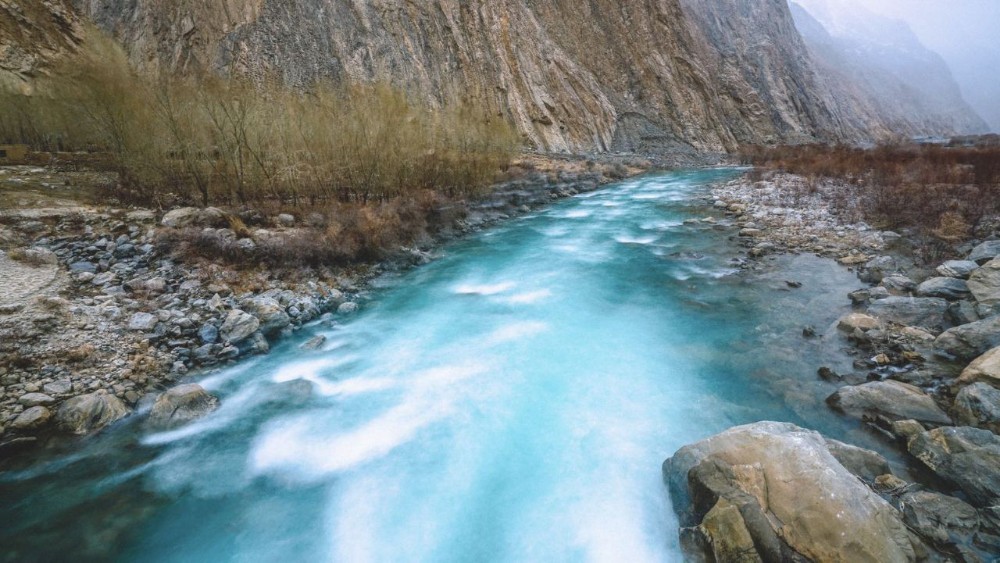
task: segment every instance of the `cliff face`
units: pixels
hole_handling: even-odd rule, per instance
[[[429,0],[421,3],[398,0],[237,0],[144,2],[139,0],[76,0],[79,10],[124,42],[134,62],[147,68],[247,73],[253,76],[277,75],[293,85],[305,85],[317,79],[350,80],[388,80],[433,103],[468,98],[512,119],[530,142],[542,149],[557,151],[618,150],[728,150],[743,142],[773,142],[849,136],[818,94],[815,76],[784,0],[718,3],[705,0]]]
[[[40,74],[53,61],[64,54],[75,50],[84,37],[84,29],[68,0],[0,0],[0,85],[6,85],[25,90],[30,89],[30,80]]]

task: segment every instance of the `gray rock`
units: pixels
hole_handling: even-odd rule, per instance
[[[970,505],[958,499],[930,491],[918,491],[904,494],[899,500],[905,522],[918,533],[937,545],[943,546],[952,543],[953,536],[968,537],[978,530],[980,521],[978,511]]]
[[[992,260],[1000,255],[1000,240],[996,240],[994,241],[987,241],[975,247],[966,260],[982,265]]]
[[[32,393],[27,393],[21,396],[18,402],[26,407],[31,407],[43,405],[51,405],[56,402],[54,398],[46,394],[34,392]]]
[[[198,419],[214,411],[218,406],[218,399],[205,391],[199,384],[186,384],[172,388],[159,396],[153,406],[146,423],[149,428],[159,431],[174,429]]]
[[[223,340],[235,344],[240,343],[248,338],[256,332],[260,326],[260,322],[256,317],[238,309],[233,309],[227,316],[219,330],[220,335]]]
[[[696,553],[688,553],[692,560],[751,561],[914,561],[916,556],[909,534],[899,513],[842,465],[830,451],[828,442],[819,434],[785,423],[764,422],[735,428],[681,449],[663,464],[664,476],[684,527],[692,527],[686,533],[700,536],[684,543]]]
[[[838,329],[848,333],[852,333],[857,330],[864,332],[882,327],[881,321],[872,316],[859,313],[849,313],[838,320]]]
[[[967,279],[979,266],[976,262],[967,260],[955,260],[948,261],[939,266],[936,270],[941,276],[963,279]]]
[[[25,410],[18,415],[11,424],[10,427],[15,430],[20,431],[34,430],[45,426],[50,420],[52,415],[50,410],[44,406],[34,406]]]
[[[277,223],[281,226],[286,228],[293,227],[295,223],[295,217],[290,214],[279,214],[276,218]]]
[[[159,320],[158,316],[145,312],[136,312],[130,319],[128,325],[128,330],[150,332],[154,330]]]
[[[201,341],[205,344],[213,344],[218,341],[219,336],[219,332],[218,328],[211,324],[205,324],[199,329],[198,334]]]
[[[908,445],[909,452],[940,477],[953,483],[966,493],[970,502],[977,507],[990,506],[1000,500],[1000,437],[986,430],[968,427],[942,427],[918,435],[911,439]]]
[[[949,307],[945,300],[937,298],[889,297],[873,302],[868,309],[868,313],[882,320],[908,326],[914,326],[937,330],[943,328],[946,322],[945,316]]]
[[[949,300],[959,300],[967,297],[971,294],[968,284],[963,280],[950,277],[938,277],[926,280],[917,287],[917,295],[924,297],[937,297]]]
[[[244,304],[245,309],[260,320],[260,325],[259,330],[265,334],[272,334],[279,331],[289,325],[291,320],[280,303],[275,299],[268,297],[257,297],[250,300]]]
[[[345,302],[340,305],[337,310],[339,314],[352,314],[358,311],[359,307],[356,303],[352,302]]]
[[[55,395],[63,395],[72,392],[72,382],[68,380],[59,380],[48,383],[43,386],[43,390],[46,394]]]
[[[911,419],[930,424],[952,424],[951,419],[939,408],[931,397],[916,387],[902,382],[889,380],[866,383],[861,385],[843,387],[830,396],[827,401],[830,406],[852,417],[867,418],[883,417],[890,421]]]
[[[971,360],[1000,345],[1000,316],[995,316],[986,319],[952,328],[939,335],[935,342],[936,348],[960,359]]]
[[[975,383],[962,388],[956,397],[954,408],[954,418],[957,423],[966,426],[972,426],[988,430],[996,434],[1000,434],[1000,390],[984,383]]]
[[[300,349],[304,351],[314,351],[318,350],[326,343],[327,337],[323,335],[316,335],[301,345]]]
[[[888,256],[879,256],[867,262],[867,263],[859,274],[859,278],[863,281],[871,283],[880,283],[885,277],[898,270],[899,268],[895,258]]]
[[[86,261],[80,261],[69,264],[69,268],[71,272],[78,273],[86,273],[93,274],[97,272],[97,267],[94,263]]]
[[[172,210],[165,214],[161,222],[163,226],[172,228],[195,227],[209,227],[220,224],[225,221],[225,213],[218,209],[210,207],[203,209],[189,207]]]
[[[881,283],[883,287],[884,287],[894,294],[907,294],[915,289],[918,285],[908,277],[898,274],[888,276],[884,277]]]
[[[872,482],[879,476],[892,473],[888,461],[881,455],[873,451],[827,438],[827,448],[840,464],[853,474],[864,480]]]
[[[122,419],[131,412],[120,399],[103,391],[98,391],[93,393],[74,397],[64,402],[56,412],[55,419],[60,429],[66,432],[78,435],[82,435],[97,431],[116,421]]]
[[[995,306],[1000,304],[1000,259],[994,259],[984,265],[969,276],[968,286],[973,296],[979,304],[987,306]]]
[[[971,301],[965,300],[954,302],[949,305],[948,318],[951,323],[955,325],[960,325],[972,323],[981,320],[981,318],[977,311],[975,306]]]
[[[156,277],[145,281],[143,284],[143,288],[151,293],[157,294],[162,293],[166,290],[167,284],[166,280],[160,277]]]

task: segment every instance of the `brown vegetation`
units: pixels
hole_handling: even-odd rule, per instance
[[[851,207],[862,210],[866,220],[883,228],[914,228],[921,232],[949,242],[965,241],[985,219],[1000,212],[1000,147],[956,148],[910,145],[877,147],[873,149],[862,149],[840,146],[805,145],[773,148],[751,147],[742,150],[742,160],[761,169],[778,170],[807,177],[811,185],[818,178],[834,178],[846,181],[842,199],[851,201]]]

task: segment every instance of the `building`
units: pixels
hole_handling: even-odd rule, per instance
[[[11,144],[0,144],[0,164],[12,164],[23,163],[26,161],[29,150],[27,145]]]

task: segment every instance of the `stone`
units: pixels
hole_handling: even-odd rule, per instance
[[[892,434],[906,443],[913,437],[927,430],[920,422],[913,420],[900,420],[892,422],[891,427]]]
[[[952,424],[951,419],[937,405],[932,398],[915,386],[893,380],[869,382],[861,385],[843,387],[827,398],[827,403],[833,408],[850,416],[858,418],[872,418],[883,417],[891,421],[911,419],[934,425]]]
[[[988,351],[984,354],[969,364],[963,371],[955,383],[957,387],[974,384],[980,382],[987,384],[995,388],[1000,389],[1000,347]]]
[[[51,411],[44,406],[34,406],[25,410],[18,415],[10,425],[11,429],[21,431],[35,430],[46,425],[52,417]]]
[[[160,277],[152,278],[143,282],[143,288],[151,293],[158,294],[165,292],[167,287],[167,283],[165,279]]]
[[[967,258],[968,261],[974,262],[980,265],[984,264],[1000,256],[1000,240],[994,240],[985,242],[975,247]]]
[[[64,395],[72,391],[72,382],[69,380],[57,380],[43,385],[43,390],[46,394],[53,395]]]
[[[291,320],[280,303],[275,299],[268,297],[257,297],[250,300],[244,304],[244,308],[251,314],[258,318],[260,322],[259,330],[265,334],[272,334],[279,331],[289,325]]]
[[[68,266],[71,272],[78,273],[95,274],[97,270],[97,267],[94,263],[86,261],[71,262]],[[79,281],[85,278],[78,277]],[[85,281],[93,280],[92,277]]]
[[[994,306],[1000,304],[1000,258],[996,258],[987,263],[970,275],[968,282],[968,287],[976,301],[980,304],[988,306]]]
[[[963,280],[950,277],[938,277],[929,279],[920,284],[916,289],[917,295],[924,297],[937,297],[953,301],[963,299],[970,295],[970,290],[968,284]]]
[[[962,360],[971,360],[980,356],[994,348],[1000,346],[1000,315],[952,328],[939,335],[935,342],[935,348]]]
[[[888,276],[884,277],[881,283],[883,287],[884,287],[894,294],[907,294],[917,288],[917,284],[908,277],[897,274]]]
[[[856,330],[860,330],[864,332],[881,327],[881,322],[873,316],[860,313],[850,313],[838,320],[838,329],[852,334]]]
[[[978,507],[991,506],[1000,500],[1000,437],[986,430],[969,427],[943,427],[922,433],[912,438],[908,445],[909,452],[938,476],[956,485],[966,494],[970,503]]]
[[[876,452],[827,438],[827,448],[840,464],[854,475],[868,482],[874,482],[879,476],[892,473],[887,459]]]
[[[211,324],[205,324],[199,329],[198,334],[201,341],[205,344],[213,344],[217,342],[219,338],[219,332],[218,328]]]
[[[280,214],[275,218],[278,224],[283,227],[289,228],[294,226],[295,222],[295,217],[290,214]]]
[[[871,299],[871,294],[870,290],[866,289],[862,289],[851,292],[848,296],[854,305],[863,305],[868,303]]]
[[[55,419],[60,429],[71,434],[82,435],[97,431],[127,416],[131,412],[120,399],[103,391],[96,392],[71,398],[63,403],[56,412]]]
[[[245,340],[255,333],[260,328],[260,322],[256,317],[238,309],[233,309],[227,316],[219,330],[219,335],[223,340],[232,344],[236,344]]]
[[[984,383],[975,383],[961,389],[955,398],[954,415],[956,423],[965,426],[971,426],[988,430],[996,434],[1000,434],[1000,390]]]
[[[735,428],[681,449],[663,464],[664,477],[684,527],[693,526],[704,539],[700,546],[710,552],[688,554],[691,560],[716,560],[710,551],[717,542],[754,549],[728,561],[776,561],[799,560],[830,561],[911,561],[916,559],[913,543],[900,513],[870,489],[838,461],[831,452],[829,443],[820,434],[786,423],[762,422]],[[749,544],[741,530],[740,522],[753,541]],[[716,514],[706,522],[706,518],[717,508]],[[698,546],[698,542],[687,542],[687,546]],[[736,537],[723,537],[735,531]],[[728,510],[730,504],[738,510]]]
[[[128,329],[133,331],[152,332],[155,328],[159,321],[158,316],[144,312],[136,312],[130,319],[128,325]]]
[[[885,321],[908,326],[913,326],[936,330],[943,328],[946,322],[945,316],[948,309],[948,304],[944,299],[936,298],[890,297],[873,302],[868,309],[868,314]]]
[[[55,399],[47,394],[33,392],[24,394],[20,397],[18,402],[26,407],[32,407],[42,405],[50,405],[55,403]]]
[[[161,225],[172,228],[195,227],[209,227],[223,223],[225,220],[225,213],[218,209],[210,207],[203,209],[191,207],[185,207],[172,210],[166,213],[161,221]]]
[[[356,303],[352,302],[345,302],[340,305],[337,310],[338,313],[343,315],[356,313],[360,307]]]
[[[304,351],[316,351],[320,349],[326,343],[327,337],[323,335],[316,335],[308,340],[300,346],[300,349]]]
[[[967,260],[954,260],[945,262],[936,269],[937,273],[945,277],[949,277],[961,279],[967,279],[979,266],[976,262]]]
[[[982,317],[979,315],[975,304],[969,300],[960,300],[949,305],[948,320],[955,326],[968,324],[982,320]]]
[[[199,384],[185,384],[170,389],[159,396],[153,405],[146,423],[147,427],[159,431],[169,430],[182,426],[207,415],[217,409],[219,400],[205,391]]]
[[[969,537],[978,530],[980,521],[978,512],[974,507],[959,499],[930,491],[918,491],[904,494],[899,498],[905,522],[919,534],[937,545],[943,546],[952,543],[951,536]]]

